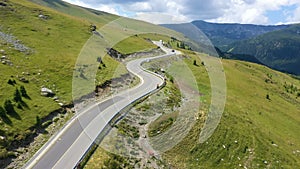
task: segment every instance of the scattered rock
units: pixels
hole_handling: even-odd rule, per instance
[[[49,16],[41,14],[40,14],[37,16],[41,19],[47,20],[49,17]]]
[[[24,77],[20,77],[19,80],[24,83],[28,83],[30,81],[28,80]]]
[[[90,30],[91,32],[96,31],[97,28],[96,25],[92,24],[90,26]]]
[[[59,99],[56,95],[53,99],[54,101],[58,101]]]
[[[6,3],[2,2],[0,2],[0,7],[6,7],[8,5]]]
[[[27,54],[28,54],[32,52],[32,49],[31,49],[23,44],[22,44],[20,40],[19,40],[15,37],[13,35],[7,34],[3,32],[0,31],[0,39],[1,39],[5,40],[3,41],[9,44],[12,44],[16,50],[21,51],[19,52],[23,52]],[[9,48],[11,48],[10,46]]]
[[[43,96],[50,97],[55,95],[55,94],[52,90],[45,87],[42,87],[41,90],[41,95]]]
[[[30,73],[28,72],[22,72],[22,75],[30,75]]]

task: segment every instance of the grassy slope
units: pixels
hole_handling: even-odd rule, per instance
[[[136,52],[143,51],[151,49],[157,48],[157,46],[150,42],[145,40],[143,37],[139,36],[134,36],[127,38],[125,43],[123,43],[121,42],[116,45],[115,46],[114,48],[118,51],[123,54],[130,54]]]
[[[1,145],[8,146],[12,140],[21,140],[29,132],[28,128],[32,126],[36,123],[36,116],[43,117],[49,114],[50,112],[59,108],[58,104],[51,99],[40,96],[40,87],[45,86],[50,88],[55,91],[62,101],[67,103],[71,101],[71,85],[70,80],[72,77],[72,68],[75,63],[76,59],[81,47],[89,37],[88,27],[88,23],[77,19],[61,15],[56,12],[34,4],[24,1],[9,0],[10,8],[1,9],[0,14],[1,31],[13,35],[24,44],[34,50],[33,54],[27,55],[16,50],[2,40],[0,48],[5,50],[8,57],[13,62],[13,66],[0,64],[1,77],[0,78],[1,86],[0,105],[3,105],[4,100],[8,99],[12,99],[15,88],[24,85],[31,100],[23,99],[29,107],[22,110],[15,108],[20,118],[9,117],[12,122],[10,125],[2,123],[0,127],[2,135],[7,137],[6,143]],[[42,10],[45,15],[49,15],[51,19],[43,20],[38,18],[39,10]],[[27,85],[17,80],[17,76],[23,76],[30,81]],[[17,86],[12,86],[6,83],[10,78],[16,80]],[[31,75],[23,75],[22,72],[27,72]]]
[[[69,16],[73,16],[77,18],[81,18],[82,20],[86,20],[94,24],[99,27],[100,27],[109,22],[110,22],[115,19],[119,18],[120,17],[112,14],[109,14],[105,12],[98,11],[91,9],[84,8],[77,6],[72,5],[68,3],[64,2],[60,0],[29,0],[43,6],[46,6],[62,13],[69,15]]]
[[[0,64],[1,75],[0,80],[1,83],[0,88],[2,92],[0,94],[0,106],[3,106],[4,101],[8,99],[12,100],[14,91],[22,85],[24,85],[31,99],[22,98],[29,108],[19,109],[15,107],[18,116],[14,117],[8,116],[10,123],[0,122],[0,135],[6,137],[5,141],[1,141],[1,156],[4,157],[8,154],[4,148],[9,146],[13,140],[21,140],[33,131],[27,130],[36,123],[36,116],[43,118],[53,111],[60,108],[59,105],[50,98],[40,96],[40,90],[42,85],[53,90],[59,98],[61,102],[70,103],[72,98],[72,91],[71,93],[73,70],[74,66],[81,49],[90,36],[89,29],[90,21],[85,18],[91,18],[96,21],[97,26],[102,25],[115,18],[116,16],[104,13],[99,16],[84,9],[68,5],[63,8],[56,6],[58,11],[23,0],[22,1],[10,0],[8,3],[10,8],[1,8],[0,15],[1,31],[13,35],[25,45],[31,48],[34,52],[28,55],[15,50],[11,45],[1,41],[0,48],[5,50],[8,57],[15,65],[11,66]],[[106,68],[99,71],[97,79],[100,83],[113,77],[117,67],[122,73],[126,72],[123,66],[109,57],[104,57],[103,61],[105,62]],[[146,49],[143,45],[139,46],[139,50],[147,49],[153,47],[141,39],[132,38],[135,42],[139,40],[140,44],[146,43]],[[18,80],[17,76],[25,76],[29,83],[23,83]],[[49,15],[49,19],[45,20],[38,18],[40,11],[45,15]],[[6,83],[10,79],[15,79],[17,83],[14,87]],[[59,12],[63,10],[67,11],[71,9],[73,16]],[[27,72],[31,75],[23,75],[23,72]],[[126,50],[132,50],[130,47]],[[76,17],[78,14],[80,18]]]
[[[300,98],[297,98],[297,92],[291,93],[287,92],[284,86],[285,84],[290,85],[297,86],[299,93],[300,81],[293,78],[288,75],[272,70],[263,66],[246,62],[229,60],[222,60],[222,61],[225,70],[227,85],[227,100],[225,109],[223,116],[219,125],[212,137],[203,144],[196,144],[199,138],[199,134],[203,125],[203,118],[199,118],[195,126],[188,136],[178,145],[163,155],[164,159],[169,162],[176,168],[237,168],[245,166],[249,168],[296,168],[300,166],[299,153],[293,153],[300,149],[300,139],[298,133],[300,129]],[[189,51],[185,51],[189,57],[184,60],[190,68],[194,74],[198,83],[198,87],[202,96],[201,95],[202,110],[207,112],[210,98],[210,89],[209,78],[204,66],[200,65],[201,60]],[[95,168],[111,158],[102,149],[98,149],[88,163],[87,168]],[[177,62],[169,68],[171,72],[178,71],[178,76],[182,72]],[[146,36],[156,40],[160,39],[169,40],[164,36],[148,35]],[[193,66],[194,59],[200,66]],[[269,95],[270,100],[265,97]],[[101,159],[104,155],[106,157]]]
[[[299,155],[292,152],[300,149],[300,138],[298,132],[300,129],[300,98],[296,98],[296,94],[291,94],[286,92],[284,87],[284,82],[296,85],[299,89],[300,84],[299,80],[294,79],[289,76],[258,65],[245,62],[226,60],[222,60],[225,69],[227,84],[227,98],[226,107],[221,122],[212,137],[203,144],[194,144],[198,139],[198,134],[202,124],[199,122],[184,141],[173,149],[165,154],[165,158],[177,168],[237,168],[240,164],[249,168],[262,168],[266,167],[275,168],[297,168],[300,166]],[[268,77],[267,73],[272,75],[272,83],[265,82]],[[203,76],[199,71],[193,71],[198,76]],[[265,99],[268,93],[271,100]]]
[[[299,165],[299,161],[292,151],[299,149],[299,121],[299,98],[295,100],[295,95],[285,93],[283,86],[283,82],[292,83],[300,88],[299,82],[285,75],[257,65],[241,62],[223,60],[227,77],[228,97],[226,108],[221,124],[212,138],[208,141],[208,145],[193,145],[198,132],[196,129],[192,131],[190,137],[177,147],[168,153],[166,157],[177,166],[195,167],[201,164],[204,168],[211,167],[235,167],[239,163],[254,167],[259,163],[262,167],[264,159],[273,167],[277,165],[289,166]],[[4,65],[0,65],[1,73],[1,92],[0,101],[11,98],[15,88],[6,83],[12,74],[14,76],[28,70],[31,74],[28,78],[31,82],[27,85],[17,81],[18,85],[23,84],[32,100],[25,100],[30,109],[20,110],[16,109],[23,121],[11,118],[13,126],[2,124],[1,131],[7,134],[10,140],[24,132],[30,125],[34,124],[36,115],[46,115],[49,111],[58,108],[57,104],[51,100],[40,96],[39,91],[41,85],[52,87],[54,82],[58,90],[57,94],[65,100],[70,101],[70,84],[69,80],[72,75],[72,67],[81,47],[89,36],[87,30],[89,23],[80,19],[76,19],[24,1],[10,0],[15,3],[22,3],[22,6],[14,4],[18,12],[0,11],[1,15],[2,31],[12,33],[26,45],[34,49],[35,53],[29,56],[29,61],[24,55],[2,44],[1,48],[5,49],[15,65],[20,65],[18,69]],[[45,13],[50,15],[51,19],[47,21],[37,19],[38,12],[34,9],[42,9]],[[264,82],[267,77],[266,72],[273,74],[273,84]],[[42,70],[41,78],[33,74]],[[204,70],[197,71],[198,68],[193,68],[201,76]],[[254,149],[254,156],[250,154],[249,149]],[[266,94],[270,95],[271,100],[266,100]],[[230,148],[223,149],[223,144]],[[278,147],[273,146],[272,142],[278,145]],[[191,68],[193,61],[189,61]],[[249,151],[244,152],[246,146]],[[239,155],[241,161],[236,160]],[[205,82],[204,86],[210,86]],[[48,65],[55,65],[54,68]],[[220,161],[221,157],[225,161]],[[4,131],[6,127],[8,131]],[[234,143],[236,139],[238,143]]]

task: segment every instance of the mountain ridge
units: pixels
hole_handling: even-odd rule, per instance
[[[228,45],[232,43],[237,41],[251,38],[265,33],[290,27],[290,25],[260,25],[250,24],[228,23],[213,23],[200,20],[196,20],[189,23],[193,25],[196,27],[206,35],[209,40],[211,40],[212,44],[216,46],[222,50]],[[180,26],[182,24],[162,24],[162,26],[169,28],[178,30],[176,27]]]

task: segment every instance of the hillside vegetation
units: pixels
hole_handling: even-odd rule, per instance
[[[67,112],[72,105],[72,82],[74,66],[82,48],[92,35],[90,28],[94,23],[98,28],[117,17],[113,15],[79,7],[68,4],[62,1],[37,1],[44,6],[25,0],[10,0],[8,1],[1,1],[0,12],[0,49],[1,59],[0,70],[1,74],[0,79],[0,138],[0,160],[1,168],[9,163],[11,158],[18,157],[20,152],[16,152],[16,148],[26,146],[33,141],[34,137],[41,133],[47,135],[46,127],[57,121],[56,114],[63,114]],[[128,73],[119,62],[107,56],[103,56],[103,68],[98,70],[97,77],[97,86],[115,76],[124,74]],[[151,49],[155,47],[143,38],[135,37],[131,37],[131,41],[141,46],[131,46],[125,48],[121,47],[124,51],[132,52],[136,50],[142,51]],[[41,95],[41,91],[42,87],[49,89],[54,93],[46,97]],[[120,72],[116,75],[114,70],[119,67]],[[122,32],[122,29],[116,29],[115,32],[119,31]],[[141,44],[149,44],[144,46]],[[61,115],[58,118],[65,116]]]
[[[4,108],[6,112],[1,116],[0,134],[2,138],[0,144],[1,150],[0,155],[1,159],[10,156],[18,155],[15,153],[8,153],[28,139],[37,131],[38,126],[42,119],[54,111],[63,112],[58,103],[51,98],[41,96],[41,87],[47,87],[56,93],[60,103],[68,105],[71,101],[71,90],[72,68],[75,63],[78,54],[81,48],[90,35],[88,28],[88,22],[62,15],[54,11],[41,6],[36,5],[27,1],[10,0],[5,2],[6,6],[0,6],[0,31],[1,35],[0,40],[0,45],[2,60],[0,67],[1,74],[0,81],[1,85],[0,100],[0,106]],[[22,85],[25,88],[28,96],[24,96],[20,99],[14,99],[18,90],[19,92]],[[13,109],[5,109],[4,102],[8,101],[12,102]],[[47,19],[39,18],[40,13],[47,17]],[[16,83],[8,83],[12,81]]]
[[[300,138],[298,132],[300,128],[300,81],[288,75],[257,64],[247,62],[221,59],[226,76],[227,88],[227,97],[225,110],[220,123],[213,135],[206,141],[202,144],[199,143],[199,135],[204,123],[205,116],[200,116],[195,125],[190,132],[187,137],[176,146],[162,155],[163,159],[163,163],[158,162],[161,167],[186,168],[253,168],[290,168],[292,169],[300,167]],[[190,51],[185,51],[185,57],[182,58],[193,73],[196,78],[201,96],[201,104],[202,110],[207,115],[208,111],[210,94],[210,88],[209,77],[204,66],[199,58]],[[124,165],[129,168],[133,167],[143,159],[133,159],[109,153],[99,147],[91,158],[87,164],[86,168],[108,167]],[[152,125],[163,124],[168,124],[170,118],[166,118],[164,114],[160,119],[156,120]],[[181,74],[180,64],[175,62],[170,68],[171,71]],[[158,37],[167,42],[171,40],[165,37]],[[157,37],[148,35],[155,40]],[[204,57],[208,57],[206,54],[200,54]],[[200,64],[195,65],[195,61]]]
[[[200,120],[187,137],[177,146],[164,155],[165,159],[177,168],[237,168],[241,167],[252,168],[300,168],[300,163],[299,159],[300,139],[298,132],[300,129],[300,99],[299,95],[300,89],[300,81],[284,74],[259,65],[240,61],[222,60],[225,70],[227,85],[227,97],[225,110],[220,123],[214,134],[203,144],[196,143],[199,138],[199,133],[202,125]],[[192,69],[196,76],[203,76],[200,70],[196,71]],[[192,67],[191,60],[189,65]]]
[[[300,75],[300,68],[299,70],[300,62],[300,57],[299,53],[300,47],[300,35],[299,37],[300,29],[300,25],[294,25],[290,27],[285,29],[284,29],[264,34],[260,36],[246,40],[231,44],[227,47],[228,52],[236,54],[245,54],[254,56],[263,63],[271,67],[272,68],[294,74]]]
[[[0,73],[0,168],[7,166],[11,159],[19,156],[23,152],[15,150],[20,146],[27,146],[38,133],[47,134],[46,127],[57,120],[50,115],[53,111],[63,115],[72,105],[72,82],[74,66],[82,48],[91,36],[91,25],[95,25],[100,30],[102,26],[119,17],[106,13],[71,5],[59,0],[34,0],[30,1],[22,0],[0,0],[0,54],[1,58]],[[221,122],[213,135],[204,144],[199,144],[199,134],[204,123],[205,117],[201,116],[194,127],[183,141],[171,150],[163,154],[164,165],[169,163],[176,168],[237,168],[241,167],[254,168],[300,168],[300,105],[300,81],[290,76],[259,65],[246,62],[222,59],[226,76],[227,88],[227,100],[225,110]],[[176,49],[176,41],[169,40],[173,36],[184,38],[181,34],[147,23],[129,19],[123,19],[112,30],[108,30],[104,35],[116,42],[115,48],[125,54],[129,54],[138,51],[147,51],[155,47],[144,38],[159,40],[163,39]],[[258,37],[253,45],[249,45],[253,50],[258,51],[259,44],[266,45],[266,49],[256,53],[269,54],[268,45],[272,44],[282,54],[286,54],[287,59],[282,62],[282,55],[270,55],[273,59],[261,57],[263,61],[270,61],[278,70],[283,66],[298,65],[297,57],[289,53],[297,51],[298,37],[293,35],[298,35],[298,25]],[[205,63],[195,56],[193,52],[184,50],[186,57],[182,58],[192,71],[196,78],[201,96],[201,101],[207,116],[210,93],[210,85]],[[115,69],[121,68],[119,75],[127,73],[123,64],[106,55],[102,59],[103,63],[98,71],[96,79],[97,86],[115,76]],[[127,160],[114,155],[103,153],[100,148],[94,157],[96,165],[90,165],[98,167],[102,164],[114,164],[113,169],[125,164]],[[46,87],[54,92],[56,96],[46,97],[41,95],[41,87]],[[171,70],[180,72],[179,65],[174,64]],[[238,51],[239,47],[232,47],[231,52]],[[158,32],[169,35],[169,37],[157,35]],[[139,33],[153,33],[151,34],[132,36]],[[294,69],[286,71],[298,71],[296,67],[290,66]],[[267,39],[266,44],[262,43],[263,39]],[[291,47],[287,51],[285,47]],[[247,52],[250,48],[244,48]],[[285,42],[280,40],[286,38]]]

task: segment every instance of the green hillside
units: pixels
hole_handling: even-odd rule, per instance
[[[27,146],[39,133],[45,133],[44,143],[49,136],[45,130],[48,125],[56,123],[57,119],[66,117],[70,118],[69,107],[72,107],[72,83],[74,67],[77,59],[86,43],[93,35],[90,30],[91,23],[100,28],[106,23],[120,17],[102,12],[92,10],[71,5],[61,1],[37,1],[43,5],[24,0],[10,0],[8,1],[1,1],[0,12],[0,49],[1,59],[0,70],[1,74],[0,79],[0,115],[0,134],[1,138],[0,143],[0,168],[10,163],[11,158],[18,157],[21,152],[16,152],[18,147]],[[128,73],[121,63],[107,56],[103,56],[102,60],[105,65],[97,74],[97,85],[101,85],[105,81],[117,76]],[[137,43],[137,46],[129,45],[125,47],[116,45],[114,47],[128,53],[138,50],[138,51],[149,50],[156,47],[143,38],[134,36],[130,38],[131,43]],[[140,25],[144,25],[149,29],[153,29],[158,26],[128,19],[125,21],[136,28]],[[49,89],[56,95],[53,97],[46,97],[41,95],[41,90],[43,86]],[[117,27],[112,31],[117,35],[122,35],[124,31],[122,27]],[[116,68],[120,69],[116,75]],[[89,93],[94,90],[94,88],[90,91],[84,91]],[[132,33],[127,35],[125,35],[130,37]],[[22,93],[22,97],[17,93]],[[59,126],[64,124],[54,124]]]
[[[100,27],[109,22],[115,19],[119,18],[120,17],[112,14],[105,13],[107,12],[98,11],[91,9],[81,7],[73,5],[72,5],[61,0],[29,0],[43,6],[45,6],[53,9],[62,13],[64,13],[70,16],[73,16],[77,18],[82,18],[80,19],[85,20],[95,24]]]
[[[194,128],[188,137],[177,146],[165,154],[167,161],[177,168],[237,168],[241,167],[254,168],[300,168],[299,156],[300,140],[298,132],[300,129],[300,85],[300,81],[284,74],[259,65],[245,62],[228,60],[222,60],[225,70],[227,85],[227,97],[225,110],[223,116],[219,125],[212,137],[202,144],[195,144],[199,137],[198,133],[202,126],[200,122]],[[200,75],[197,71],[194,73]]]
[[[12,102],[14,111],[8,108],[1,116],[0,134],[3,138],[0,143],[0,159],[1,166],[3,166],[2,159],[6,159],[9,156],[13,156],[17,155],[13,150],[23,144],[25,140],[30,141],[33,135],[41,131],[37,131],[39,123],[52,112],[56,111],[62,113],[66,110],[60,108],[60,105],[51,98],[41,96],[41,87],[47,87],[56,93],[60,103],[65,104],[71,103],[71,81],[73,72],[72,68],[75,63],[77,56],[85,42],[90,36],[90,32],[88,31],[89,23],[75,18],[62,15],[57,12],[27,1],[12,0],[3,2],[7,6],[1,6],[0,15],[0,31],[1,35],[0,40],[0,49],[4,51],[0,54],[6,57],[1,60],[3,64],[0,65],[0,70],[1,74],[0,79],[1,86],[0,99],[1,110],[5,109],[4,101],[9,100]],[[20,91],[21,86],[25,87],[28,97],[24,96],[19,100],[14,99],[16,91]],[[41,13],[48,18],[43,19],[38,17]],[[15,82],[10,84],[9,80]]]
[[[176,146],[162,155],[163,162],[158,161],[157,164],[162,168],[166,168],[170,167],[177,168],[242,168],[290,168],[292,169],[300,167],[299,153],[300,145],[300,138],[298,133],[300,129],[300,81],[288,75],[257,64],[247,62],[230,60],[223,59],[222,62],[226,76],[227,88],[227,97],[225,109],[220,124],[212,136],[202,144],[199,143],[199,134],[202,128],[205,117],[201,116],[187,137]],[[103,167],[111,168],[122,165],[128,168],[139,166],[143,159],[135,158],[122,157],[118,155],[106,152],[103,148],[98,148],[87,164],[85,168],[94,168]],[[205,102],[210,95],[210,85],[208,75],[204,66],[195,66],[194,61],[201,63],[198,57],[188,51],[183,59],[195,76],[196,77],[201,97],[202,110],[207,114],[209,103]],[[152,102],[148,99],[136,108],[145,107],[139,113],[142,115]],[[181,74],[180,64],[175,62],[168,70]],[[169,119],[162,115],[160,119],[154,122],[156,126],[158,122],[163,126],[169,123]],[[152,157],[148,163],[150,166],[153,161]],[[122,148],[122,141],[117,145]],[[159,130],[163,131],[162,127],[158,127]]]
[[[242,41],[237,42],[230,45],[227,47],[228,52],[236,54],[245,54],[255,56],[259,60],[266,65],[270,66],[272,68],[282,71],[299,75],[300,71],[299,67],[300,65],[300,57],[299,53],[300,47],[300,40],[299,36],[300,26],[298,25],[293,25],[288,28],[280,30],[267,33],[257,37]]]
[[[43,144],[56,131],[48,131],[47,127],[52,124],[57,125],[57,131],[73,114],[70,110],[72,106],[72,83],[75,66],[78,56],[87,57],[106,53],[106,49],[98,48],[90,52],[85,53],[88,49],[85,44],[99,45],[97,39],[102,36],[111,42],[112,47],[125,54],[129,54],[139,51],[148,51],[156,47],[144,38],[170,40],[170,44],[176,48],[176,43],[170,39],[175,37],[181,40],[190,41],[182,35],[173,31],[148,23],[121,17],[102,12],[71,5],[59,0],[0,0],[0,73],[0,168],[5,168],[11,161],[27,151],[27,149],[16,149],[22,146],[27,147],[39,133],[43,133]],[[225,71],[227,86],[227,98],[226,107],[221,122],[213,136],[203,144],[198,143],[199,136],[205,116],[201,117],[189,134],[179,145],[162,155],[165,164],[169,164],[175,168],[238,168],[239,164],[248,168],[300,168],[300,138],[298,132],[300,128],[300,81],[287,75],[262,66],[246,62],[226,60],[222,60]],[[182,58],[195,75],[201,95],[201,104],[207,109],[210,95],[210,84],[205,64],[190,51],[186,51],[185,56]],[[103,64],[97,68],[96,85],[100,85],[114,77],[128,73],[122,63],[106,55],[101,55]],[[106,153],[99,148],[93,157],[95,165],[87,165],[97,168],[110,163],[121,165],[128,160]],[[42,86],[55,92],[55,97],[46,97],[41,95]],[[91,32],[91,25],[95,25],[100,35],[96,35]],[[180,65],[175,64],[172,68],[180,74]],[[286,36],[294,34],[297,29],[290,29]],[[61,125],[55,122],[60,119],[65,119]],[[18,160],[24,162],[29,159]],[[84,91],[85,94],[93,91]],[[42,145],[38,145],[35,149],[36,150]],[[163,34],[168,36],[161,36],[157,34]],[[84,81],[82,87],[88,82]],[[161,119],[158,123],[164,123]],[[109,22],[118,19],[113,23]],[[116,69],[120,70],[117,74]]]

